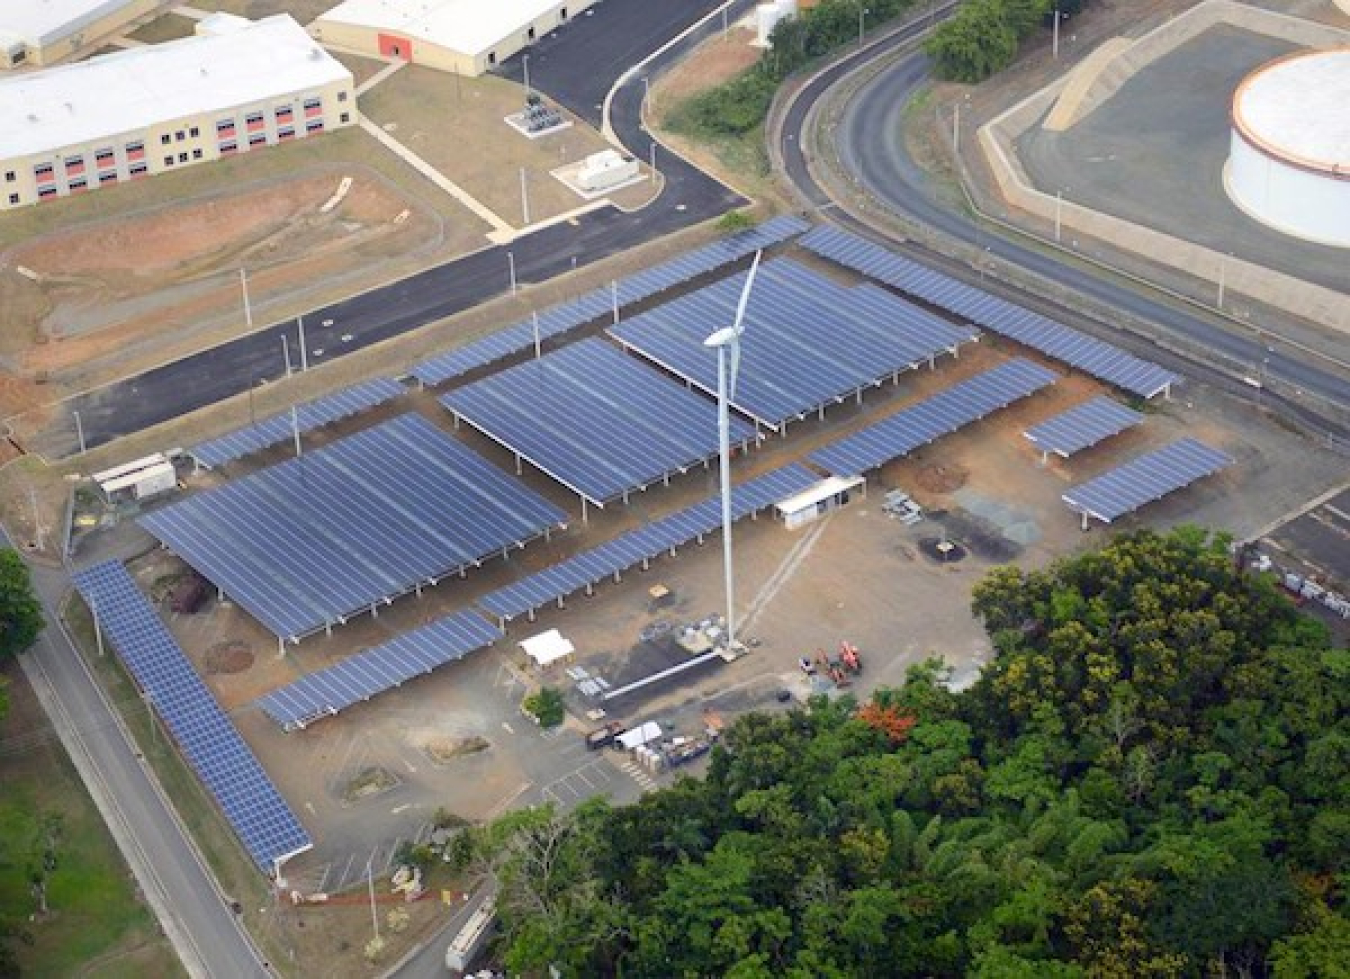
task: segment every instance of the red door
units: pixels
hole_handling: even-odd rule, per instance
[[[397,35],[381,33],[377,35],[380,54],[385,57],[399,58],[409,62],[413,61],[411,41],[407,38]]]

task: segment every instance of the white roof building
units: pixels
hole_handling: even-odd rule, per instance
[[[346,0],[319,17],[311,29],[326,42],[385,57],[397,58],[472,75],[486,71],[593,5],[597,0]]]
[[[239,151],[356,122],[351,73],[324,50],[287,14],[253,22],[218,24],[213,32],[156,45],[133,48],[85,61],[0,79],[0,167],[6,168],[0,192],[9,192],[9,207],[60,194],[67,189],[61,175],[76,180],[75,190],[92,189],[88,182],[97,155],[101,170],[120,170],[122,178],[193,162],[204,162]],[[53,178],[52,167],[61,169],[74,159],[78,163]],[[127,163],[146,164],[128,172]]]
[[[0,4],[0,67],[11,67],[25,63],[45,65],[82,48],[158,7],[161,0],[3,0]]]

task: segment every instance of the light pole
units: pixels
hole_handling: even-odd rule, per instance
[[[860,5],[858,16],[858,46],[861,48],[864,42],[864,38],[865,26],[864,28],[865,16],[869,13],[869,9]]]
[[[1060,21],[1063,16],[1057,6],[1053,12],[1053,25],[1052,58],[1057,60],[1059,53]]]
[[[249,294],[248,289],[246,268],[240,267],[240,275],[242,298],[246,323],[247,327],[251,328],[253,324]]]
[[[81,455],[86,452],[86,442],[79,410],[72,410],[80,451]]]
[[[756,253],[740,298],[734,322],[731,326],[719,329],[705,339],[704,346],[717,349],[718,393],[719,467],[726,601],[727,649],[734,650],[736,646],[734,572],[732,544],[732,518],[730,472],[730,401],[734,394],[740,351],[739,338],[743,329],[742,323],[762,252]]]
[[[522,209],[523,225],[527,227],[530,223],[530,216],[529,203],[526,179],[526,171],[524,167],[521,167],[519,172],[522,204]]]
[[[529,62],[530,58],[529,54],[522,55],[523,77],[524,85],[527,97],[531,94],[531,86],[529,72]]]
[[[511,295],[516,295],[517,291],[517,280],[515,263],[513,253],[509,251],[507,253],[509,274],[510,290]]]
[[[649,164],[650,174],[650,181],[655,182],[657,178],[656,155],[657,144],[654,138],[650,144],[650,160]]]

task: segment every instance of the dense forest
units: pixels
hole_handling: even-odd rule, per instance
[[[1191,528],[1163,536],[1141,531],[1035,573],[999,567],[975,589],[974,611],[986,624],[998,654],[973,688],[951,693],[938,661],[912,669],[903,688],[878,691],[869,702],[816,700],[803,710],[744,716],[728,729],[704,779],[687,779],[624,808],[593,802],[568,815],[541,808],[511,815],[461,841],[461,857],[495,873],[501,886],[504,960],[513,973],[641,977],[802,977],[966,976],[987,977],[1342,977],[1350,975],[1350,931],[1345,902],[1350,844],[1350,653],[1332,649],[1324,627],[1300,614],[1269,581],[1236,568],[1225,540]]]

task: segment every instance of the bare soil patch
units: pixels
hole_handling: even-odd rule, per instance
[[[464,738],[432,738],[425,742],[422,749],[436,765],[448,764],[459,758],[489,750],[491,743],[485,738],[475,736]]]
[[[961,464],[941,464],[933,463],[923,467],[915,474],[915,483],[921,489],[929,492],[944,494],[953,492],[965,485],[969,477],[969,471]]]
[[[207,673],[213,675],[230,675],[244,672],[252,667],[255,657],[249,644],[234,640],[229,640],[218,643],[207,650],[204,659],[204,667]]]

